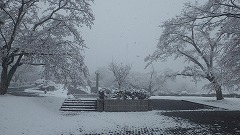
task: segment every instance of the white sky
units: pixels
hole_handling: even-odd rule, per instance
[[[147,72],[144,68],[146,64],[144,61],[144,59],[147,55],[152,54],[155,49],[162,30],[159,26],[165,21],[179,14],[183,8],[184,3],[191,0],[95,0],[95,4],[91,6],[96,19],[93,26],[91,30],[83,28],[82,32],[85,42],[90,49],[86,50],[86,63],[89,68],[90,72],[95,72],[98,68],[103,67],[107,67],[109,63],[113,60],[119,62],[127,63],[132,65],[132,71]],[[171,60],[163,63],[159,61],[153,65],[157,66],[156,70],[162,70],[167,68],[171,68],[177,70],[183,63]]]

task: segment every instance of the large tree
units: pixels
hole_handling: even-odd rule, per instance
[[[202,79],[207,79],[210,83],[210,88],[216,90],[216,96],[217,100],[223,100],[222,89],[222,85],[220,81],[222,68],[220,67],[218,63],[221,59],[223,46],[222,42],[224,33],[218,32],[220,28],[218,24],[222,22],[216,22],[210,18],[198,20],[202,16],[203,12],[195,12],[195,8],[188,8],[188,7],[183,10],[182,14],[176,17],[164,22],[162,26],[163,32],[159,40],[156,51],[151,55],[144,59],[150,63],[157,60],[166,60],[170,57],[180,58],[184,58],[189,64],[185,67],[183,71],[174,73],[168,76],[177,76],[179,75],[192,77],[195,80]]]
[[[93,23],[94,17],[90,8],[90,4],[93,0],[3,0],[3,6],[0,6],[0,16],[3,23],[0,28],[0,60],[2,69],[1,72],[0,95],[6,93],[11,80],[18,67],[24,64],[37,65],[43,65],[45,70],[44,71],[45,76],[49,78],[53,75],[58,79],[66,82],[73,83],[76,85],[83,85],[88,74],[87,68],[84,62],[83,52],[85,45],[78,29],[84,25],[90,27]]]
[[[223,56],[219,62],[219,63],[223,68],[224,75],[222,79],[222,83],[230,88],[235,88],[239,89],[240,79],[240,31],[240,24],[239,26],[240,18],[240,1],[238,0],[209,0],[208,2],[201,6],[197,6],[189,4],[188,3],[188,8],[193,9],[197,13],[202,15],[197,18],[199,20],[212,20],[212,23],[221,26],[217,33],[223,33],[224,35],[224,41],[225,39],[223,50]]]

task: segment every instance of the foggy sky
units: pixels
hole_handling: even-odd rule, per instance
[[[144,68],[146,64],[144,61],[144,59],[147,55],[152,54],[155,49],[162,31],[161,27],[158,26],[163,22],[179,14],[183,8],[184,3],[189,0],[95,0],[95,4],[91,6],[96,19],[93,26],[91,30],[85,28],[81,31],[86,44],[89,49],[86,49],[85,56],[86,56],[85,60],[88,67],[91,73],[102,67],[107,67],[110,62],[114,61],[126,63],[132,65],[132,70],[140,72],[148,72]],[[168,68],[175,70],[182,69],[182,62],[170,60],[164,63],[159,61],[154,63],[156,70],[162,70]]]

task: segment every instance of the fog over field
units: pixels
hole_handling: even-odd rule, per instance
[[[92,7],[96,19],[93,26],[90,30],[85,28],[83,32],[82,30],[83,37],[88,48],[85,52],[85,60],[91,74],[93,74],[97,69],[105,67],[106,69],[111,61],[116,61],[132,65],[132,71],[147,73],[151,70],[152,65],[145,69],[147,63],[144,62],[144,58],[153,53],[156,48],[159,38],[162,32],[162,28],[159,26],[165,21],[175,16],[180,14],[184,6],[184,3],[193,2],[189,0],[153,0],[149,1],[141,0],[119,0],[115,1],[107,0],[100,1],[95,1],[95,3]],[[174,60],[174,58],[170,58],[165,62],[158,61],[153,63],[153,65],[157,71],[163,72],[166,70],[170,69],[174,71],[182,70],[186,64],[184,64],[181,60]],[[187,82],[189,86],[195,89],[201,89],[202,83],[198,83],[199,85],[197,86],[188,79],[179,79],[178,82],[183,84]],[[197,2],[204,3],[206,0]],[[177,87],[173,86],[172,88],[174,89]]]
[[[162,27],[158,27],[165,21],[181,13],[184,5],[183,4],[191,0],[153,0],[149,1],[141,0],[117,0],[113,1],[109,0],[103,0],[99,1],[95,1],[95,3],[92,7],[96,19],[93,26],[91,30],[87,29],[82,32],[85,42],[89,48],[86,51],[86,63],[90,71],[91,72],[95,72],[98,68],[102,67],[106,67],[112,60],[130,64],[132,65],[132,71],[146,72],[150,69],[145,70],[146,63],[144,62],[144,58],[148,55],[152,53],[156,48],[157,43],[162,31]],[[181,61],[180,62],[170,59],[169,61],[165,62],[158,61],[154,63],[156,70],[163,70],[167,68],[175,70],[182,69],[183,65]],[[197,2],[204,3],[206,0]]]

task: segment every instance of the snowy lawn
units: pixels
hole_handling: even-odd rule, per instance
[[[161,111],[137,112],[64,112],[58,111],[66,97],[66,91],[60,90],[53,92],[49,92],[45,95],[43,92],[32,89],[28,89],[29,92],[35,92],[44,97],[27,97],[7,95],[0,95],[0,135],[15,135],[19,134],[32,135],[58,135],[62,134],[67,135],[72,134],[76,135],[89,134],[137,134],[169,134],[171,130],[182,129],[192,130],[192,133],[202,133],[207,128],[200,125],[194,124],[182,119],[178,119],[161,115]],[[227,98],[222,101],[216,101],[215,98],[177,97],[150,97],[156,99],[162,98],[164,99],[187,100],[206,104],[234,110],[240,109],[239,99]]]
[[[3,95],[5,96],[0,96],[0,133],[4,135],[26,134],[29,135],[40,135],[79,134],[94,134],[98,133],[103,134],[117,133],[122,134],[136,130],[147,128],[153,133],[156,132],[156,134],[160,132],[160,130],[165,130],[179,127],[184,128],[191,128],[197,126],[184,121],[178,122],[173,119],[173,118],[161,115],[159,115],[159,111],[141,112],[116,112],[112,113],[102,112],[60,112],[59,109],[61,105],[65,98],[56,96],[36,97],[26,97],[7,95]],[[145,131],[140,131],[143,133]]]

